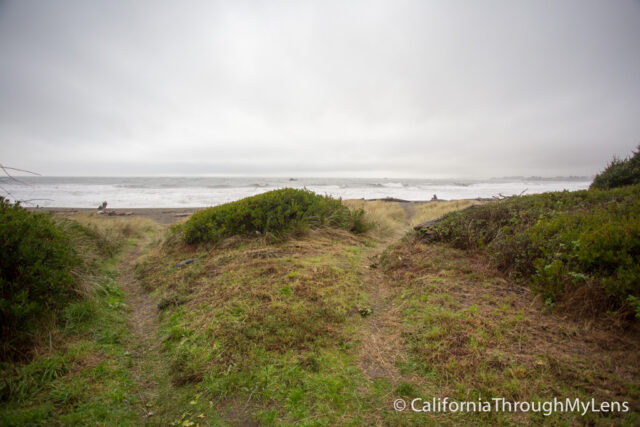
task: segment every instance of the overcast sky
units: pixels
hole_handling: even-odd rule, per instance
[[[443,1],[197,1],[0,1],[0,163],[48,175],[170,175],[179,174],[311,176],[480,177],[515,175],[591,175],[601,170],[613,155],[626,156],[640,143],[640,1],[625,0]]]

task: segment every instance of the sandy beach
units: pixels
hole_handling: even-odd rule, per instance
[[[115,209],[107,209],[105,217],[129,217],[134,216],[148,218],[153,220],[161,224],[172,224],[188,217],[196,211],[205,208],[201,207],[197,208],[137,208]],[[28,208],[34,212],[50,212],[58,215],[70,217],[77,213],[83,212],[92,213],[96,213],[97,209],[87,208],[70,208],[42,207],[40,208]]]
[[[142,217],[151,219],[161,224],[166,225],[178,222],[188,217],[195,212],[199,210],[206,209],[207,207],[167,208],[162,208],[137,208],[107,209],[106,214],[101,214],[110,217]],[[35,212],[49,212],[63,216],[70,217],[77,213],[85,212],[88,213],[97,213],[97,209],[89,208],[46,207],[40,207],[36,208],[27,208]],[[411,206],[415,206],[431,202],[429,201],[409,201],[393,198],[386,199],[368,199],[363,201],[370,202],[374,202],[379,201],[389,203],[396,203],[400,206],[407,209]],[[351,200],[345,200],[345,202],[351,202],[362,201],[362,199],[355,199]]]

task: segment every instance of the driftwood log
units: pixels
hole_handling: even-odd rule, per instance
[[[178,268],[194,262],[199,259],[197,258],[189,258],[174,265],[173,268]]]

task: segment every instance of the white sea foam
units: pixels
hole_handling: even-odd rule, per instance
[[[489,198],[494,196],[519,194],[524,191],[528,194],[567,190],[574,191],[588,188],[591,179],[500,179],[481,181],[427,180],[411,179],[407,180],[316,178],[302,178],[294,180],[283,178],[133,178],[29,177],[20,179],[27,184],[5,181],[1,184],[13,195],[10,199],[31,200],[24,205],[59,207],[96,207],[105,200],[111,208],[156,207],[195,207],[216,205],[275,189],[285,187],[306,188],[316,192],[346,199],[373,199],[390,197],[407,200],[430,200],[434,194],[440,199],[448,200],[455,199]]]

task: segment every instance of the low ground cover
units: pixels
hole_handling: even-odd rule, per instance
[[[531,284],[535,290],[542,294],[548,305],[552,306],[559,302],[565,307],[583,316],[605,312],[616,312],[619,319],[631,319],[640,313],[638,301],[640,294],[640,186],[635,185],[608,190],[591,190],[585,191],[549,193],[517,197],[491,203],[447,215],[440,223],[421,233],[426,240],[446,242],[457,248],[482,251],[495,266],[515,279]]]
[[[635,425],[639,423],[640,336],[633,323],[624,330],[596,319],[570,317],[544,303],[544,299],[490,261],[485,251],[504,230],[496,226],[496,237],[471,250],[455,248],[444,242],[428,243],[413,233],[397,239],[411,225],[472,203],[440,202],[417,204],[347,201],[349,208],[364,209],[362,220],[375,226],[362,235],[337,226],[310,227],[303,233],[290,233],[274,239],[263,233],[240,233],[211,242],[187,243],[134,218],[110,219],[79,215],[71,226],[84,230],[73,241],[82,257],[95,258],[95,268],[79,295],[62,310],[56,328],[36,347],[32,360],[2,364],[0,425],[50,424],[273,425],[375,425],[476,424],[493,425],[550,424]],[[553,398],[628,402],[629,411],[615,413],[543,412],[419,412],[393,410],[394,400],[446,398],[462,402],[504,398],[510,401],[545,401]],[[589,195],[590,203],[600,206],[598,197]]]

